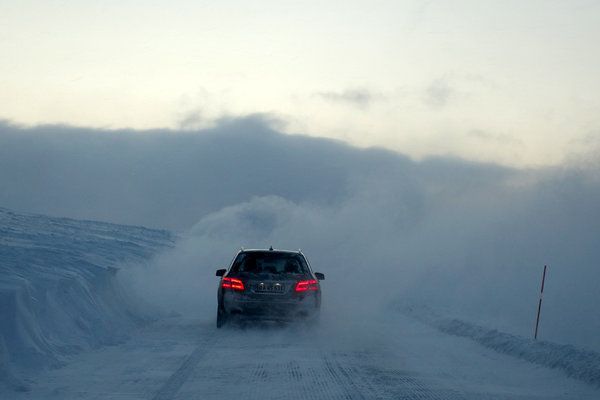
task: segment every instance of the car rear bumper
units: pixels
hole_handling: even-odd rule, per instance
[[[320,300],[315,296],[309,296],[292,300],[275,298],[258,300],[245,298],[228,298],[225,296],[223,303],[223,309],[227,314],[234,315],[240,315],[250,317],[254,319],[275,320],[295,320],[312,317],[319,312]]]

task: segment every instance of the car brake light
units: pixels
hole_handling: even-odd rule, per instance
[[[316,280],[313,280],[309,281],[299,281],[296,287],[296,292],[304,291],[309,290],[318,290],[318,284]]]
[[[241,280],[225,277],[224,276],[221,286],[224,288],[229,288],[237,290],[244,290],[244,286],[242,281]]]

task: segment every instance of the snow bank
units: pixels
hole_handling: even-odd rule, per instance
[[[66,355],[103,345],[119,342],[124,338],[128,328],[144,315],[115,279],[119,267],[127,263],[137,263],[147,261],[156,251],[172,245],[172,236],[169,232],[95,222],[21,214],[0,207],[0,380],[18,390],[27,390],[27,383],[19,378],[31,371],[61,365]]]
[[[530,362],[547,367],[559,369],[566,373],[569,377],[575,378],[594,385],[600,386],[600,353],[583,349],[570,345],[563,345],[545,341],[529,339],[480,326],[456,319],[441,319],[424,321],[445,333],[471,339],[484,346],[505,354],[511,355]],[[419,318],[422,322],[424,318]]]

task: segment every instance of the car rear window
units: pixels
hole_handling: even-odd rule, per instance
[[[298,254],[288,254],[268,252],[249,252],[249,253],[240,253],[234,262],[232,269],[233,272],[258,273],[287,274],[306,274],[308,270],[304,257]]]

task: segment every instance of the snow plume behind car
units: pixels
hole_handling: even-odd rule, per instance
[[[111,131],[58,126],[23,128],[0,122],[0,202],[3,206],[50,214],[167,228],[182,232],[175,248],[160,255],[150,266],[131,270],[130,283],[146,299],[167,310],[214,318],[216,302],[214,269],[227,267],[236,248],[302,248],[315,270],[327,272],[327,280],[323,282],[322,317],[329,313],[351,324],[391,312],[387,305],[426,306],[448,317],[466,318],[479,324],[526,337],[532,336],[543,264],[548,266],[539,338],[600,349],[600,320],[594,317],[600,298],[596,283],[600,280],[600,223],[600,174],[597,153],[562,166],[519,170],[498,165],[448,158],[430,158],[418,161],[383,149],[359,149],[340,142],[297,135],[284,135],[259,116],[218,121],[213,128],[195,132],[159,131]]]
[[[541,327],[542,339],[600,349],[597,333],[600,322],[592,317],[599,298],[594,286],[600,277],[600,255],[594,239],[600,236],[600,229],[594,217],[599,215],[600,193],[598,181],[589,170],[544,175],[517,173],[502,180],[480,183],[472,188],[469,181],[425,183],[408,179],[397,185],[394,176],[358,177],[344,201],[333,205],[294,202],[279,196],[256,197],[205,216],[183,237],[176,248],[157,259],[154,274],[144,270],[134,281],[140,290],[153,289],[147,298],[156,298],[162,306],[214,320],[216,302],[214,270],[227,267],[235,248],[301,248],[310,256],[313,269],[327,272],[322,303],[322,329],[336,330],[345,323],[368,332],[369,320],[391,312],[389,305],[430,308],[448,317],[461,318],[524,337],[532,336],[543,263],[550,264]]]

